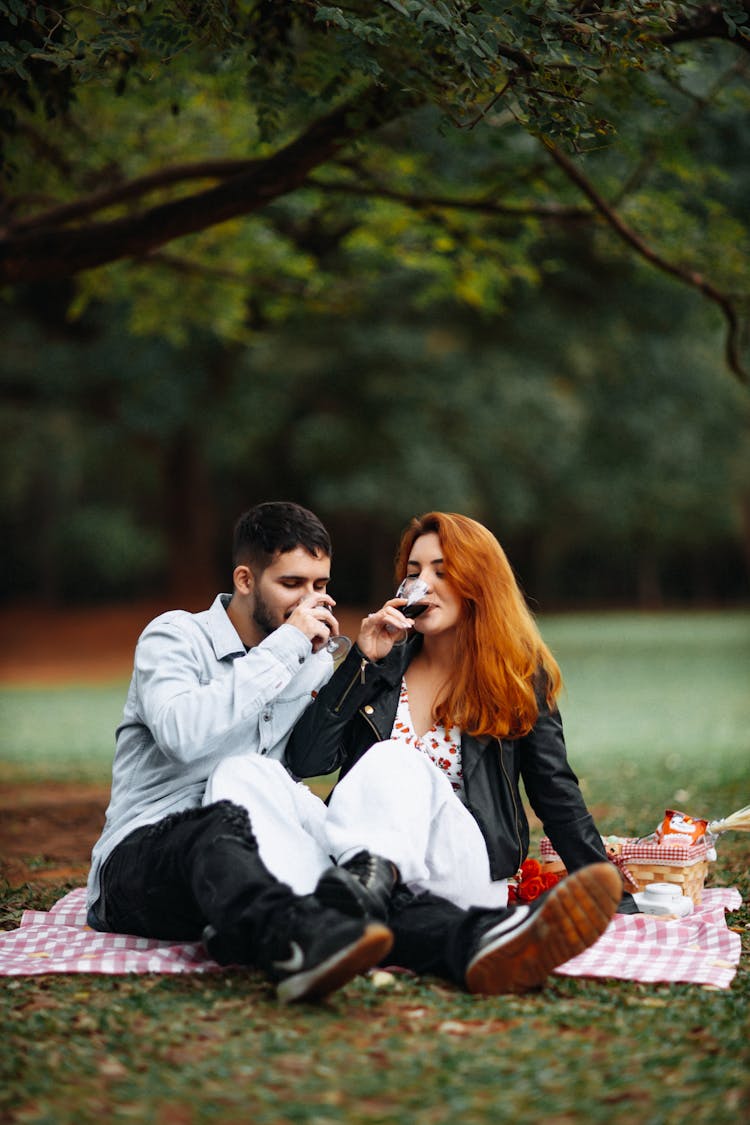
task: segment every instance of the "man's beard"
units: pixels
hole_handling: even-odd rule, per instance
[[[255,599],[255,603],[252,618],[254,622],[263,632],[265,636],[270,635],[278,626],[272,621],[271,612],[267,604],[256,590]]]

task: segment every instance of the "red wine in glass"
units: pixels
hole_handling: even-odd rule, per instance
[[[415,576],[410,576],[403,580],[397,592],[397,597],[407,599],[406,604],[399,609],[408,618],[415,619],[430,607],[422,600],[429,594],[429,588],[423,580]]]

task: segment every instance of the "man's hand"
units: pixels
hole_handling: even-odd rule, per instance
[[[313,653],[320,651],[327,642],[330,636],[339,636],[338,622],[331,612],[331,607],[335,606],[335,602],[328,594],[309,594],[303,598],[292,611],[287,619],[288,623],[293,625],[298,629],[311,641],[313,648]]]
[[[362,620],[356,643],[363,655],[370,661],[377,661],[387,656],[395,643],[403,641],[415,623],[401,613],[399,608],[407,603],[405,597],[388,600],[381,609],[369,615]]]

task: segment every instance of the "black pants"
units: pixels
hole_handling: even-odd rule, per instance
[[[133,832],[112,851],[101,872],[101,897],[88,919],[95,929],[177,941],[200,940],[205,925],[213,926],[233,953],[231,960],[245,964],[257,963],[259,947],[277,915],[296,900],[290,887],[276,879],[262,863],[246,809],[225,800],[209,806],[179,812]],[[394,946],[385,960],[418,973],[436,975],[461,984],[479,932],[506,915],[506,910],[462,909],[431,893],[415,895],[402,886],[394,894],[388,921],[394,935]]]
[[[388,963],[410,969],[420,975],[436,975],[463,986],[465,982],[465,972],[481,934],[508,915],[509,908],[477,908],[463,909],[446,900],[428,892],[415,895],[404,887],[399,887],[394,894],[389,912],[388,923],[394,934],[394,946],[387,958]]]
[[[173,814],[154,824],[135,830],[115,848],[105,862],[101,875],[101,897],[88,918],[94,928],[166,940],[199,940],[208,924],[233,944],[238,963],[256,963],[259,942],[274,918],[297,898],[289,887],[275,878],[262,863],[246,810],[227,800]]]

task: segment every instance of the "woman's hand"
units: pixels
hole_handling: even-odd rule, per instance
[[[413,628],[414,622],[401,613],[399,607],[406,604],[406,598],[398,598],[387,601],[381,609],[370,614],[362,620],[356,643],[363,655],[370,661],[376,661],[386,657],[396,642],[400,640],[399,635]]]

